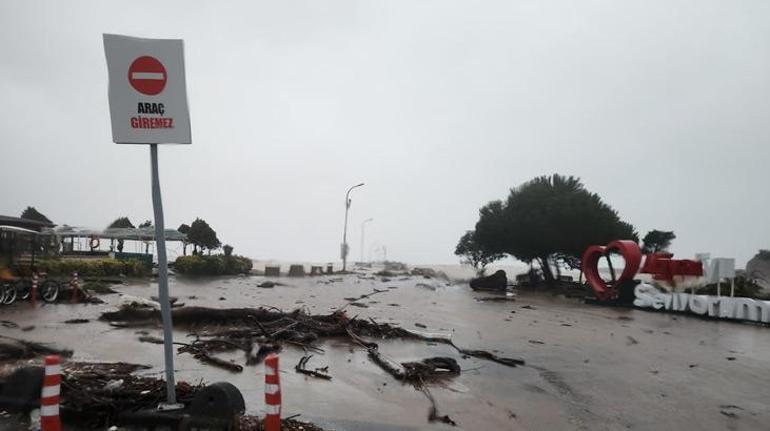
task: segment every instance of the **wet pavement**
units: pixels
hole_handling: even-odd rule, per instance
[[[512,368],[475,358],[464,359],[449,346],[418,341],[378,340],[382,354],[401,363],[433,356],[456,357],[464,372],[451,381],[430,387],[441,414],[449,415],[464,430],[619,430],[623,429],[646,430],[753,430],[770,429],[770,327],[637,310],[586,305],[575,299],[520,292],[514,301],[477,301],[491,294],[473,292],[464,285],[420,277],[396,278],[386,281],[351,275],[272,279],[288,286],[257,288],[266,278],[257,276],[197,280],[171,277],[171,294],[187,305],[224,308],[274,306],[286,311],[302,306],[311,314],[326,314],[345,304],[345,297],[356,297],[379,289],[392,288],[360,301],[369,308],[347,306],[348,314],[423,331],[451,333],[455,343],[465,348],[490,350],[498,355],[524,359],[528,365]],[[337,430],[455,429],[448,425],[427,423],[429,400],[410,385],[402,385],[371,362],[363,349],[342,339],[320,343],[326,354],[313,356],[308,368],[328,366],[332,381],[322,381],[293,372],[303,351],[289,346],[281,353],[283,416],[301,413],[301,418]],[[121,301],[119,295],[102,295],[107,305],[48,305],[32,310],[26,302],[0,309],[1,319],[37,327],[30,332],[0,327],[1,334],[53,344],[75,350],[74,359],[90,361],[121,361],[151,365],[155,368],[141,373],[162,376],[162,346],[138,342],[137,329],[117,329],[95,319]],[[197,382],[230,381],[242,390],[249,413],[262,415],[264,377],[262,366],[245,366],[244,371],[236,374],[200,363],[186,353],[175,356],[176,379]],[[146,280],[113,287],[121,293],[146,298],[157,295],[156,285]],[[246,365],[242,352],[216,355]],[[63,324],[73,318],[92,319],[87,324]],[[174,338],[184,342],[188,333],[176,329]],[[160,328],[149,328],[150,335],[162,336]]]

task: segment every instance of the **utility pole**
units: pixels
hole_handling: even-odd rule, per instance
[[[365,230],[364,230],[366,223],[373,221],[373,218],[368,218],[361,223],[361,229],[360,258],[360,262],[364,263],[364,244]]]
[[[345,218],[343,236],[343,241],[341,247],[341,257],[343,262],[343,266],[342,271],[345,272],[346,270],[346,266],[347,256],[349,249],[346,238],[347,234],[348,212],[351,204],[350,193],[353,189],[364,185],[363,182],[349,188],[346,194],[345,201]]]

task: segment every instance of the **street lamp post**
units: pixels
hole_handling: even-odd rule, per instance
[[[368,218],[361,223],[361,231],[360,258],[360,262],[364,263],[364,238],[365,232],[364,230],[366,223],[373,221],[373,218]]]
[[[343,266],[342,271],[345,272],[346,270],[346,264],[347,256],[349,248],[347,244],[346,237],[347,233],[348,211],[351,204],[350,193],[353,189],[364,185],[363,182],[349,188],[346,194],[345,203],[346,208],[345,211],[345,219],[343,235],[343,242],[341,246],[341,255],[343,262]]]

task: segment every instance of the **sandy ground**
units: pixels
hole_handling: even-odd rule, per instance
[[[637,310],[584,305],[577,300],[521,292],[515,301],[481,303],[475,299],[491,296],[470,291],[466,286],[413,277],[385,282],[349,275],[337,283],[332,276],[279,279],[289,285],[266,289],[255,286],[266,279],[258,276],[199,280],[171,277],[171,294],[188,305],[223,307],[275,306],[287,310],[303,306],[313,313],[327,313],[345,303],[344,299],[371,292],[373,288],[398,287],[364,300],[370,308],[349,307],[350,313],[415,329],[415,323],[425,324],[429,331],[452,333],[454,341],[462,347],[493,350],[502,356],[521,357],[528,365],[512,368],[477,359],[463,359],[447,346],[411,341],[379,341],[381,352],[400,362],[434,356],[455,356],[465,372],[451,382],[431,388],[441,412],[455,419],[460,429],[479,430],[691,430],[758,430],[770,428],[770,327],[758,326]],[[303,352],[290,348],[281,354],[284,416],[301,413],[303,418],[337,430],[452,429],[446,425],[427,423],[429,403],[421,392],[395,381],[368,360],[365,351],[342,340],[324,341],[325,355],[314,355],[310,367],[330,366],[331,382],[311,379],[292,371]],[[104,295],[105,305],[49,305],[33,310],[25,303],[0,309],[3,319],[37,327],[31,332],[1,328],[2,334],[74,348],[76,360],[133,362],[155,366],[147,374],[162,375],[162,346],[138,342],[134,329],[115,329],[95,318],[119,302],[119,295]],[[249,413],[262,414],[264,380],[262,367],[245,367],[244,373],[234,374],[199,363],[186,353],[176,356],[177,380],[231,381],[243,391]],[[116,287],[121,293],[148,298],[156,293],[156,284],[135,282]],[[95,319],[87,324],[69,325],[61,322],[73,318]],[[182,342],[188,334],[175,330],[175,337]],[[243,364],[242,353],[228,356]],[[159,337],[160,328],[150,332]]]

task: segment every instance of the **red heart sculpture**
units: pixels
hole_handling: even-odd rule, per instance
[[[587,248],[582,258],[582,270],[588,283],[594,291],[597,298],[603,301],[617,298],[618,291],[617,286],[623,282],[631,280],[636,274],[639,268],[641,261],[641,250],[636,242],[629,240],[616,240],[604,246],[600,246],[594,245]],[[623,257],[625,261],[625,266],[620,276],[612,282],[607,282],[603,280],[599,274],[598,265],[599,259],[613,251],[618,251]]]

